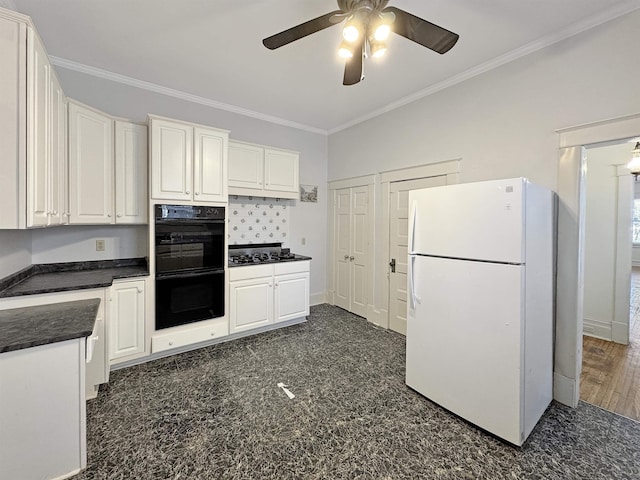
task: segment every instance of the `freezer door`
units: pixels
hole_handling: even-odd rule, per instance
[[[478,426],[516,445],[521,445],[523,384],[521,380],[523,319],[522,291],[524,266],[507,265],[417,256],[410,256],[409,261],[409,279],[410,305],[407,318],[406,359],[406,384],[436,403]]]
[[[438,256],[510,263],[524,263],[524,222],[523,205],[526,180],[522,178],[444,186],[412,191],[409,195],[410,214],[409,225],[409,252]]]

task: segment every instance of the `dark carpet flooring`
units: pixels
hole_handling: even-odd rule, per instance
[[[110,383],[101,387],[99,397],[87,404],[88,469],[75,479],[477,479],[640,479],[640,424],[584,403],[572,409],[553,403],[522,449],[505,444],[423,398],[404,385],[405,337],[373,326],[361,318],[329,305],[313,306],[309,322],[112,372]],[[284,382],[296,397],[290,400],[277,383]]]

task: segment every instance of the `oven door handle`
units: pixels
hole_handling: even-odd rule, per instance
[[[198,277],[215,274],[224,274],[224,267],[219,269],[211,269],[194,271],[184,272],[186,271],[174,272],[166,272],[156,273],[156,279],[160,280],[165,279],[195,278]]]

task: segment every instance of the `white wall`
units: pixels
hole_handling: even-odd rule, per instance
[[[65,92],[70,97],[111,114],[143,122],[149,113],[199,123],[229,130],[231,139],[262,144],[300,152],[300,184],[318,185],[318,203],[295,202],[290,213],[290,245],[292,252],[313,257],[311,265],[311,286],[312,300],[322,300],[326,291],[326,265],[327,171],[328,141],[326,136],[279,125],[163,95],[62,68],[55,67]],[[304,246],[300,243],[303,236],[307,242]]]
[[[0,230],[0,278],[7,276],[31,265],[31,231],[9,230]]]
[[[64,226],[37,230],[32,232],[32,264],[67,262],[120,259],[125,258],[138,258],[148,256],[148,227],[144,225],[134,226]],[[99,238],[105,241],[105,251],[96,251],[96,242]]]
[[[624,165],[629,162],[631,145],[624,144],[587,149],[587,173],[585,179],[586,194],[585,199],[585,251],[584,274],[584,332],[610,340],[612,336],[612,324],[614,320],[614,298],[616,275],[616,256],[618,201],[618,188],[617,165]],[[627,224],[627,231],[631,227]],[[631,208],[628,203],[627,208]]]

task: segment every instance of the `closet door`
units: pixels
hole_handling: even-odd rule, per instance
[[[335,263],[334,301],[336,305],[360,316],[366,316],[368,273],[367,256],[369,244],[368,233],[368,187],[364,186],[336,190],[334,199]]]

